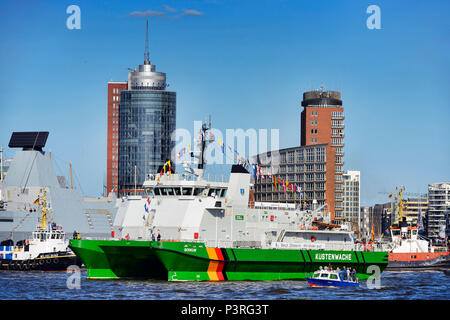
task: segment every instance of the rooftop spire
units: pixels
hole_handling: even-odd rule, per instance
[[[146,22],[146,38],[145,45],[144,60],[144,64],[150,64],[149,46],[148,35],[148,19]]]

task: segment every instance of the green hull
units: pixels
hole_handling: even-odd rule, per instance
[[[162,279],[172,281],[212,281],[235,280],[270,280],[303,279],[309,276],[321,266],[326,267],[330,265],[334,268],[350,267],[355,268],[359,279],[366,279],[374,275],[369,266],[378,266],[381,273],[385,269],[388,263],[388,252],[340,251],[237,248],[207,248],[203,243],[191,242],[174,242],[111,240],[70,240],[70,246],[87,268],[87,277],[91,279],[120,278],[141,278]]]

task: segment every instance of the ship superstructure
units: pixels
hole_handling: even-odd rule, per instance
[[[115,239],[106,240],[71,240],[71,247],[87,267],[89,278],[147,277],[173,280],[264,280],[305,278],[306,274],[321,266],[334,265],[354,266],[363,279],[367,275],[367,265],[378,264],[382,270],[387,263],[387,252],[357,252],[351,231],[344,226],[332,224],[324,218],[322,206],[313,210],[302,210],[294,205],[266,203],[257,203],[249,207],[250,175],[245,163],[232,165],[228,182],[214,182],[205,180],[203,176],[204,164],[204,151],[207,146],[209,125],[202,125],[200,151],[196,156],[200,160],[196,169],[185,166],[186,174],[173,173],[169,163],[158,175],[149,175],[143,186],[147,193],[147,197],[133,196],[122,198],[114,224]]]
[[[25,239],[35,230],[36,219],[39,217],[38,196],[45,188],[48,203],[51,213],[47,219],[56,219],[66,232],[76,231],[84,236],[106,236],[110,234],[117,209],[116,204],[117,199],[113,196],[107,197],[82,197],[78,190],[66,185],[65,179],[56,175],[49,152],[43,150],[49,132],[13,132],[9,145],[12,148],[23,148],[17,152],[10,164],[9,169],[3,181],[0,182],[0,241],[10,239],[14,241]]]

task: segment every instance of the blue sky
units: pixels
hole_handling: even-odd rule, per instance
[[[223,131],[228,128],[279,129],[281,148],[300,145],[300,104],[303,92],[318,88],[322,83],[326,89],[341,91],[345,113],[345,170],[361,170],[361,205],[368,205],[388,201],[387,196],[378,192],[389,192],[403,184],[408,192],[426,192],[428,183],[450,180],[449,78],[450,67],[450,21],[445,17],[450,10],[449,1],[274,1],[233,0],[177,1],[10,1],[2,1],[0,20],[2,35],[0,46],[1,71],[0,76],[0,145],[7,146],[12,131],[50,130],[47,147],[57,161],[57,173],[68,175],[68,162],[72,163],[83,193],[92,196],[101,194],[106,172],[106,124],[107,104],[106,87],[108,81],[126,81],[128,67],[135,67],[143,61],[145,29],[145,18],[139,12],[150,14],[150,59],[159,71],[166,72],[170,90],[177,91],[177,127],[193,130],[193,122],[211,114],[213,126]],[[66,26],[66,8],[74,3],[81,8],[81,30],[69,30]],[[368,5],[377,4],[381,10],[381,30],[369,30],[366,25]],[[6,157],[13,157],[15,150],[6,148]]]

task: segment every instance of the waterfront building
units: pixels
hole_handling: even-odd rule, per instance
[[[450,226],[448,225],[449,221],[448,217],[450,212],[450,182],[444,182],[440,183],[433,183],[428,185],[428,202],[427,225],[427,233],[428,237],[432,242],[434,244],[442,244],[444,238],[449,236]]]
[[[346,171],[343,175],[343,210],[341,219],[347,222],[351,222],[354,231],[359,232],[360,214],[360,171]]]
[[[329,183],[332,188],[333,199],[328,199],[331,211],[335,214],[336,218],[341,218],[343,211],[343,176],[344,154],[344,110],[342,103],[340,92],[334,91],[325,91],[322,86],[320,89],[303,93],[303,99],[301,104],[304,108],[301,113],[301,145],[304,146],[320,144],[328,144],[331,154],[328,160],[333,164],[327,173],[329,175],[334,175],[334,183]]]
[[[294,203],[309,206],[315,204],[319,205],[327,204],[326,212],[333,213],[329,208],[328,199],[332,198],[330,184],[334,185],[334,175],[329,175],[331,162],[326,160],[331,156],[330,149],[327,144],[318,144],[320,145],[294,147],[278,150],[274,152],[268,152],[257,155],[254,160],[262,169],[262,174],[267,177],[269,173],[301,188],[301,192],[293,192],[284,188],[280,185],[276,186],[271,179],[257,179],[254,186],[255,194],[255,201],[260,202],[277,202]]]
[[[360,233],[359,235],[360,239],[366,239],[370,238],[371,232],[371,215],[373,211],[373,207],[367,206],[361,206],[360,209],[360,221],[359,223]]]
[[[303,100],[301,104],[304,108],[301,114],[301,137],[300,146],[288,148],[260,154],[255,157],[257,164],[263,168],[263,172],[279,174],[285,181],[296,184],[302,188],[301,193],[286,192],[282,189],[275,189],[275,185],[269,181],[255,180],[255,201],[297,203],[309,206],[327,204],[326,212],[328,212],[332,221],[337,217],[341,217],[343,209],[343,147],[343,123],[344,117],[341,97],[339,92],[331,91],[325,91],[321,88],[317,90],[303,93]]]
[[[141,187],[147,175],[156,173],[165,162],[171,159],[171,151],[175,144],[171,140],[171,134],[176,128],[176,92],[166,90],[166,73],[156,71],[156,66],[151,64],[148,48],[148,28],[147,30],[146,47],[143,64],[128,73],[127,89],[121,92],[119,108],[119,172],[118,183],[119,195],[134,194],[137,186],[142,193]]]
[[[119,109],[121,92],[128,89],[128,82],[108,82],[107,87],[107,164],[107,169],[106,192],[107,196],[111,192],[118,194],[118,184],[119,146]]]
[[[407,221],[415,225],[418,221],[419,213],[421,214],[422,220],[426,216],[428,208],[428,200],[426,196],[424,197],[419,197],[409,198],[405,200],[403,200],[403,203],[402,216],[406,218]]]
[[[151,64],[148,43],[148,24],[147,22],[146,40],[144,56],[144,63],[137,68],[130,69],[127,82],[108,82],[108,130],[107,153],[107,180],[106,193],[114,192],[119,196],[129,194],[142,193],[141,186],[148,174],[156,173],[163,164],[171,158],[171,151],[174,145],[171,139],[171,134],[176,128],[176,92],[165,90],[168,86],[165,73],[156,71],[156,66]],[[172,170],[176,169],[173,165]]]

